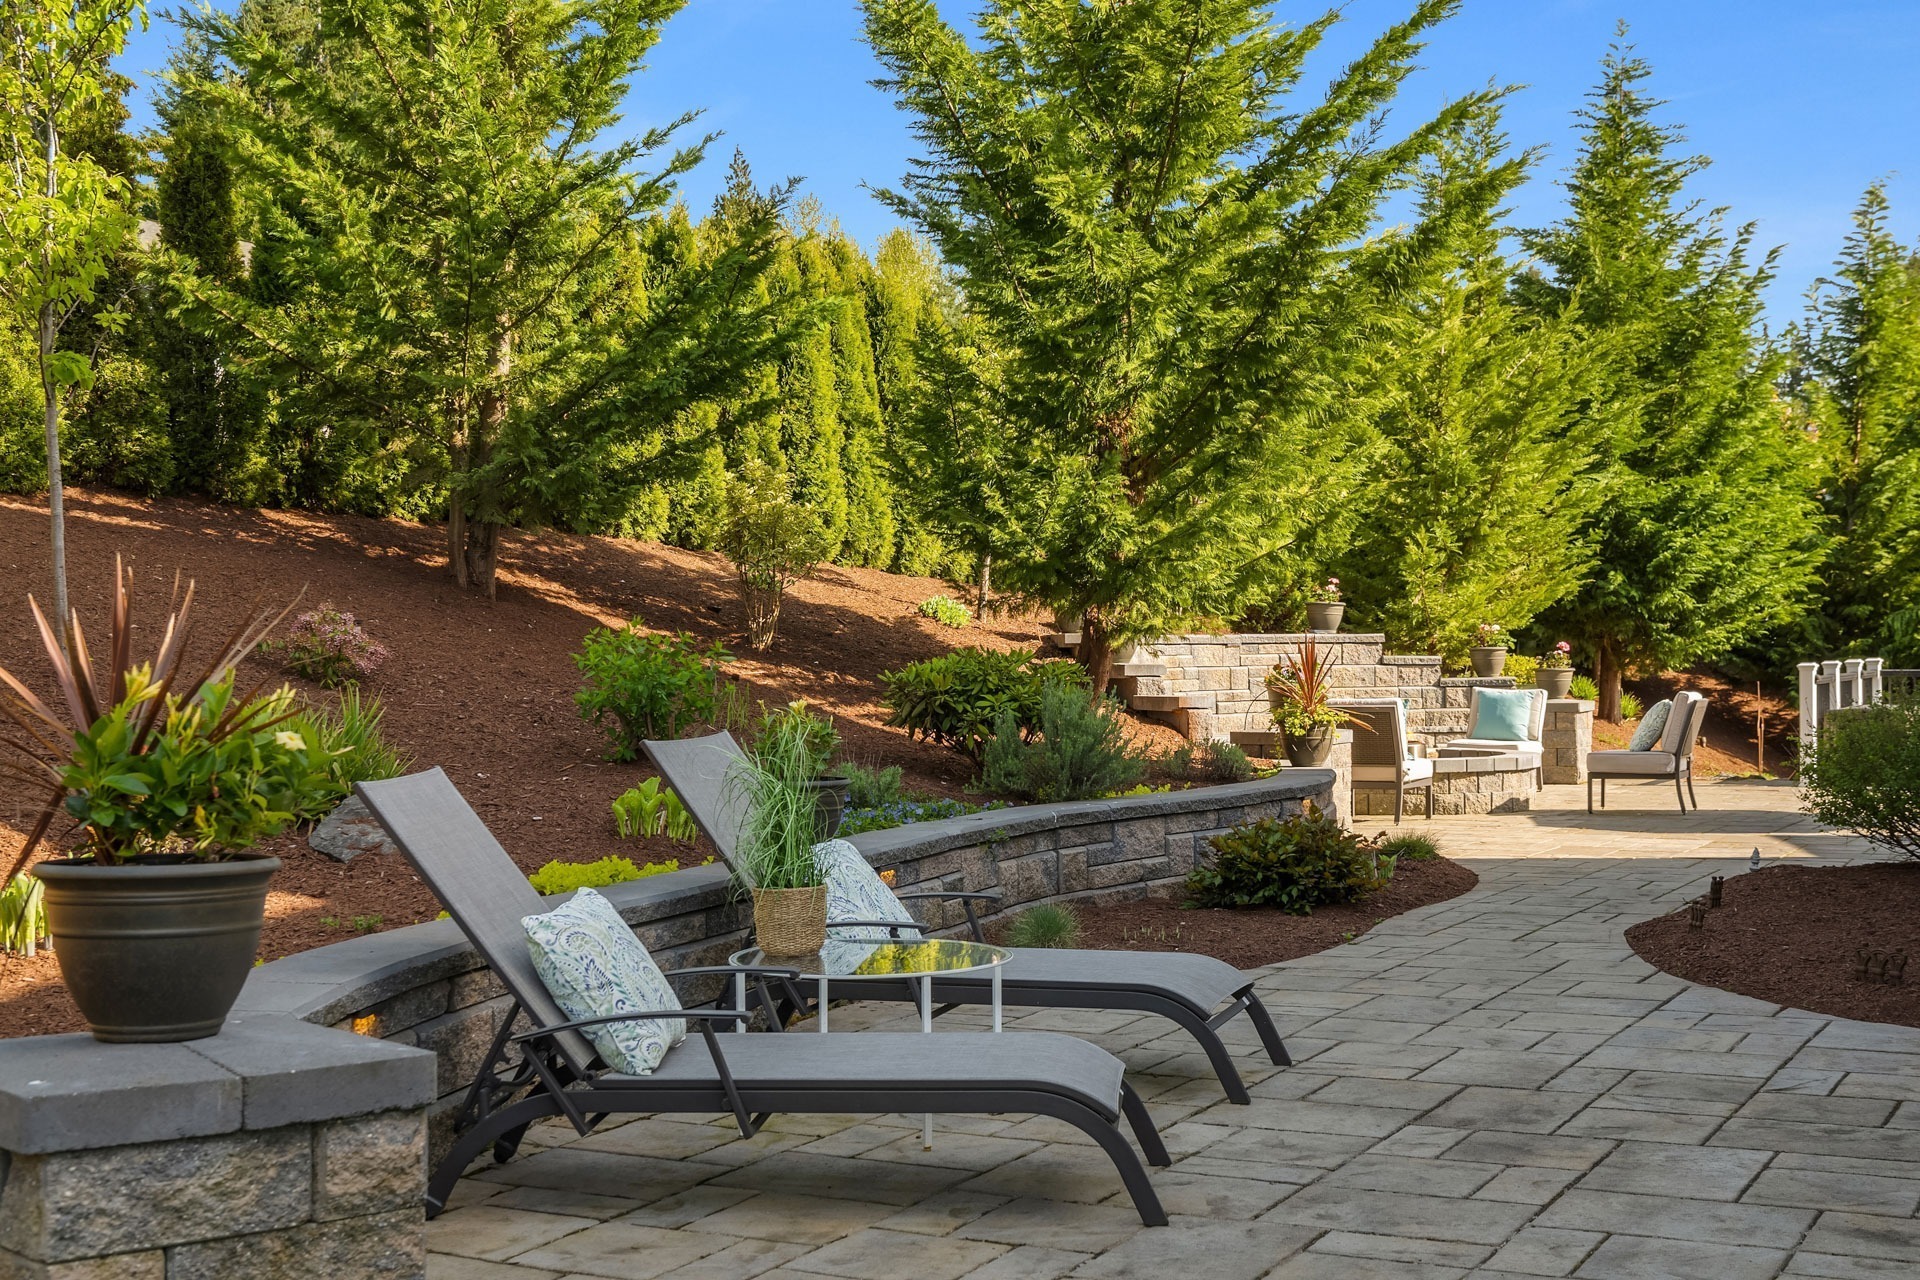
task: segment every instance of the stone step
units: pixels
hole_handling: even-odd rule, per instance
[[[1164,678],[1167,671],[1165,664],[1148,662],[1126,662],[1115,665],[1114,670],[1115,676],[1125,678]]]
[[[1230,733],[1229,739],[1232,744],[1241,747],[1276,748],[1284,746],[1284,731],[1275,729],[1268,730],[1237,730]]]
[[[1131,701],[1134,710],[1150,712],[1173,712],[1191,709],[1211,709],[1215,700],[1211,693],[1190,693],[1165,695],[1139,695]]]
[[[1071,652],[1077,648],[1081,641],[1082,633],[1076,631],[1048,633],[1044,638],[1046,643],[1054,647]]]

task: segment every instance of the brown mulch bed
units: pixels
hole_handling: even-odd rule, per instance
[[[911,790],[958,797],[973,771],[963,756],[884,725],[880,673],[967,644],[1002,650],[1037,646],[1046,628],[1034,617],[997,615],[964,629],[945,628],[916,613],[921,600],[953,589],[939,580],[830,566],[788,593],[775,646],[765,655],[746,650],[732,570],[722,556],[644,542],[553,533],[505,534],[497,599],[459,591],[447,577],[443,530],[406,521],[239,508],[188,500],[147,500],[102,490],[68,490],[69,571],[76,605],[88,623],[103,629],[116,552],[134,570],[140,654],[156,645],[176,570],[198,581],[194,627],[202,652],[223,636],[258,596],[287,601],[304,587],[304,608],[326,602],[353,613],[394,655],[366,691],[384,700],[388,736],[424,765],[443,765],[520,866],[530,871],[551,860],[590,861],[615,852],[639,861],[688,857],[663,837],[640,843],[617,837],[608,802],[652,773],[645,765],[607,763],[603,732],[580,719],[571,700],[581,681],[571,658],[588,629],[638,616],[651,628],[690,631],[702,644],[720,640],[737,654],[731,673],[769,706],[801,697],[836,718],[847,760],[901,765]],[[353,936],[434,918],[439,904],[397,857],[365,855],[344,867],[311,851],[299,832],[261,845],[287,864],[274,879],[261,951],[269,959]],[[52,694],[25,596],[49,601],[48,522],[43,501],[0,494],[0,664]],[[81,1026],[49,955],[0,958],[0,1036],[65,1031]],[[12,862],[36,803],[15,788],[0,788],[0,865]],[[1134,721],[1133,737],[1159,752],[1180,740],[1170,728]],[[245,662],[242,683],[284,678],[274,662]],[[302,695],[324,702],[327,692],[293,679]]]
[[[1220,909],[1184,908],[1177,899],[1159,897],[1073,906],[1081,924],[1080,947],[1095,949],[1175,951],[1210,955],[1244,969],[1301,957],[1352,941],[1389,917],[1462,895],[1478,884],[1475,872],[1443,857],[1416,861],[1402,860],[1390,885],[1354,905],[1318,907],[1311,916],[1292,915],[1274,908]]]
[[[1777,866],[1727,879],[1721,908],[1710,910],[1702,930],[1691,930],[1687,909],[1636,925],[1625,934],[1632,949],[1651,964],[1678,977],[1782,1005],[1845,1018],[1920,1027],[1920,863],[1884,863],[1841,868]],[[1883,952],[1904,951],[1916,961],[1899,985],[1866,981],[1856,976],[1856,952],[1862,947]]]

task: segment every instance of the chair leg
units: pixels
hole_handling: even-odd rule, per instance
[[[1589,774],[1587,790],[1587,810],[1590,815],[1594,812],[1594,779],[1593,775]]]
[[[1165,1168],[1172,1164],[1171,1158],[1142,1100],[1134,1089],[1123,1081],[1121,1088],[1122,1109],[1149,1165]]]
[[[1675,778],[1676,794],[1680,810],[1684,815],[1687,811],[1686,795],[1683,789],[1683,781],[1681,775],[1676,771]]]
[[[1606,796],[1607,780],[1605,776],[1600,777],[1600,807],[1604,810],[1606,802]]]
[[[1430,820],[1434,817],[1434,783],[1429,780],[1425,789],[1425,817]]]
[[[1686,776],[1686,782],[1688,794],[1694,809],[1696,810],[1700,807],[1697,799],[1689,766]]]
[[[1404,788],[1402,784],[1396,783],[1396,790],[1394,819],[1395,825],[1400,825],[1403,816],[1404,802]]]
[[[1253,989],[1249,987],[1236,996],[1245,1006],[1247,1015],[1260,1037],[1273,1063],[1281,1067],[1293,1066],[1292,1060],[1269,1014]]]

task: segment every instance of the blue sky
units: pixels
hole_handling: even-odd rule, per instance
[[[1762,246],[1784,245],[1769,309],[1776,324],[1798,317],[1802,293],[1829,265],[1849,227],[1849,213],[1870,180],[1888,177],[1897,231],[1911,243],[1920,233],[1920,0],[1466,0],[1461,13],[1436,33],[1398,109],[1422,112],[1490,82],[1524,85],[1509,101],[1504,124],[1515,145],[1547,148],[1533,180],[1513,202],[1516,225],[1539,225],[1558,217],[1562,202],[1556,183],[1574,156],[1573,118],[1620,17],[1632,24],[1631,40],[1655,67],[1654,91],[1669,101],[1668,118],[1685,124],[1691,148],[1714,159],[1693,190],[1708,205],[1727,205],[1734,221],[1756,221]],[[721,185],[731,148],[741,146],[762,181],[794,175],[851,234],[870,245],[894,223],[865,187],[896,184],[914,147],[905,118],[870,81],[880,70],[860,37],[859,10],[852,0],[692,0],[672,22],[628,99],[628,122],[636,127],[703,107],[700,127],[723,134],[705,165],[682,185],[688,201],[703,210]],[[1308,83],[1321,84],[1412,5],[1412,0],[1350,0]],[[163,65],[174,31],[160,19],[136,38],[120,65],[136,77]],[[1326,6],[1285,0],[1275,6],[1281,21],[1304,22]],[[973,0],[940,0],[950,19],[963,20],[975,7]],[[142,101],[136,118],[152,117]]]

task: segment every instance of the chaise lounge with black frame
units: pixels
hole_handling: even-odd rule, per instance
[[[1244,1011],[1275,1066],[1291,1066],[1291,1059],[1248,974],[1214,957],[1183,953],[1007,947],[1012,957],[1000,970],[1004,1006],[1142,1012],[1168,1018],[1195,1037],[1232,1103],[1247,1104],[1252,1099],[1218,1030]],[[743,752],[728,732],[696,738],[645,742],[645,750],[737,877],[742,874],[734,856],[742,830],[740,806],[726,785],[726,773]],[[933,998],[947,1010],[958,1005],[991,1003],[991,979],[962,973],[933,981]],[[935,890],[894,894],[899,901],[956,900],[962,904],[973,940],[984,941],[975,904],[999,902],[997,893]],[[870,981],[861,984],[860,999],[918,1001],[913,984]],[[867,927],[930,933],[929,927],[913,921],[903,908],[898,919],[830,920],[830,927]]]
[[[1151,1164],[1171,1163],[1142,1101],[1123,1080],[1123,1063],[1102,1049],[1072,1036],[1049,1032],[781,1033],[715,1035],[715,1028],[748,1020],[748,1012],[705,1008],[642,1011],[569,1022],[535,971],[522,920],[559,904],[538,894],[440,768],[396,779],[358,784],[356,792],[512,995],[516,1007],[503,1022],[456,1121],[456,1143],[430,1176],[427,1215],[437,1216],[466,1168],[490,1148],[501,1163],[511,1158],[531,1122],[560,1115],[583,1135],[611,1114],[658,1113],[730,1114],[748,1138],[773,1114],[1022,1113],[1051,1116],[1086,1132],[1110,1157],[1146,1226],[1164,1225],[1168,1219],[1139,1159],[1117,1126],[1124,1115]],[[663,1017],[687,1018],[704,1045],[673,1048],[651,1075],[627,1075],[608,1070],[581,1029],[605,1023]],[[696,968],[669,972],[668,978],[737,973],[733,968]],[[791,970],[765,968],[753,972],[775,982],[795,976]],[[522,1013],[534,1026],[515,1031]]]

